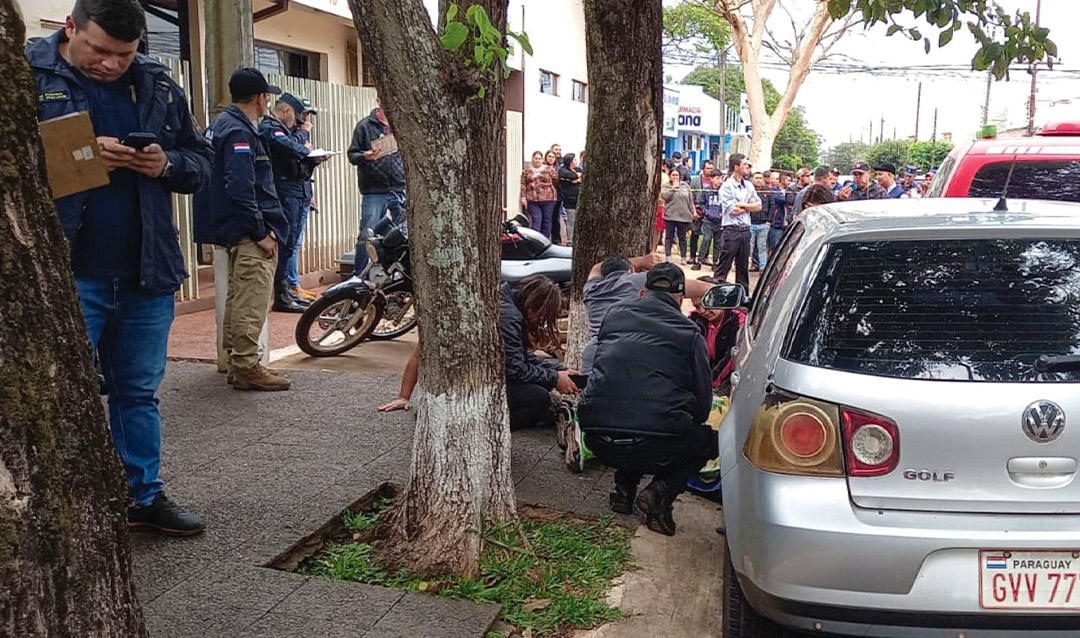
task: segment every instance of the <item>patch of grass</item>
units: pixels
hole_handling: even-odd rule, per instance
[[[630,542],[631,532],[616,525],[610,516],[594,521],[564,519],[542,523],[524,520],[515,526],[497,526],[484,531],[485,548],[477,578],[448,578],[429,580],[404,571],[389,573],[375,562],[371,545],[364,543],[351,543],[330,546],[307,562],[302,569],[306,574],[424,592],[479,602],[492,602],[502,605],[503,621],[522,630],[531,629],[535,636],[556,636],[568,633],[570,629],[585,629],[618,619],[619,609],[606,605],[605,598],[611,580],[631,567]],[[367,531],[377,523],[378,511],[362,515],[350,514],[345,522],[354,531]],[[528,540],[526,548],[521,538]]]
[[[343,512],[341,516],[344,525],[347,530],[356,533],[361,533],[366,532],[374,528],[377,524],[381,514],[394,500],[386,497],[374,502],[369,510],[354,513],[347,511]]]

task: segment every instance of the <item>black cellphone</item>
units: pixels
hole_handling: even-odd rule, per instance
[[[136,150],[141,150],[151,144],[157,143],[158,140],[156,135],[152,133],[138,132],[134,132],[129,134],[119,142]]]
[[[587,386],[588,380],[588,376],[583,374],[570,374],[569,377],[570,379],[578,388],[583,390]]]

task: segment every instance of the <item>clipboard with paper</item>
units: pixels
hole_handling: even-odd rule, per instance
[[[383,157],[398,152],[398,146],[394,134],[388,134],[371,141],[371,150],[375,151],[377,157]]]

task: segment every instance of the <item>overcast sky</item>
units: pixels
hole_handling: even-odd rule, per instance
[[[871,119],[877,139],[881,117],[885,119],[886,138],[905,138],[915,133],[916,99],[920,79],[923,83],[919,138],[928,140],[933,129],[934,108],[938,109],[938,136],[951,131],[955,140],[970,139],[980,126],[986,90],[986,74],[969,71],[947,75],[919,72],[918,65],[949,64],[969,66],[977,47],[966,29],[957,32],[953,41],[944,49],[933,48],[925,55],[922,43],[916,43],[897,34],[888,38],[883,27],[849,35],[833,49],[863,64],[892,66],[909,65],[914,68],[903,77],[888,77],[865,74],[844,74],[814,70],[801,89],[795,103],[805,108],[808,124],[824,138],[826,146],[867,137]],[[1042,0],[1042,24],[1048,26],[1059,49],[1061,64],[1052,71],[1039,71],[1036,124],[1049,119],[1080,119],[1080,75],[1067,75],[1057,69],[1080,69],[1080,44],[1074,35],[1080,22],[1080,3],[1076,0]],[[1027,98],[1030,91],[1030,74],[1014,73],[1010,81],[994,82],[991,88],[991,121],[1003,117],[1009,127],[1026,125]],[[786,71],[763,69],[763,74],[782,91],[787,81]],[[1003,7],[1029,9],[1034,17],[1036,0],[1003,0]],[[785,13],[777,9],[769,26],[790,24]],[[669,66],[665,70],[677,77],[686,72],[684,68]],[[792,4],[809,5],[809,0],[780,0]],[[936,33],[931,33],[930,40],[936,45]],[[924,35],[933,30],[922,28]]]
[[[970,139],[981,125],[983,105],[986,93],[986,74],[968,70],[945,74],[919,71],[919,65],[958,65],[968,69],[977,47],[966,28],[957,32],[952,42],[942,50],[934,46],[927,55],[921,45],[897,34],[888,38],[882,26],[866,32],[857,29],[834,47],[834,51],[851,57],[839,58],[835,62],[856,61],[867,65],[912,66],[910,72],[887,77],[868,74],[841,74],[821,69],[813,71],[800,90],[795,104],[805,108],[808,124],[824,138],[826,147],[851,140],[868,139],[871,119],[877,139],[882,117],[885,121],[885,137],[903,139],[915,134],[917,88],[922,80],[922,103],[919,120],[919,138],[928,140],[933,130],[935,107],[938,112],[937,130],[939,139],[942,133],[952,133],[954,140]],[[1036,125],[1051,119],[1080,119],[1080,74],[1067,74],[1065,70],[1080,70],[1080,41],[1074,36],[1080,22],[1080,0],[1042,0],[1042,24],[1051,28],[1051,37],[1059,47],[1060,64],[1052,71],[1041,69],[1038,84]],[[1009,81],[996,81],[991,85],[990,121],[1001,120],[1009,128],[1026,125],[1030,76],[1024,71],[1014,73]],[[998,0],[1007,10],[1026,9],[1034,15],[1037,0]],[[787,83],[787,72],[779,69],[762,69],[763,74],[781,90]],[[781,31],[789,22],[785,13],[777,8],[769,25]],[[678,80],[691,68],[668,64],[664,71]],[[812,0],[779,0],[789,6],[812,10]],[[933,28],[921,28],[936,46],[937,36]],[[424,0],[432,11],[438,0]],[[663,0],[667,6],[680,0]],[[924,27],[912,18],[910,25]]]

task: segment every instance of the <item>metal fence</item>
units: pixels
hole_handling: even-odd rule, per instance
[[[179,235],[179,241],[186,269],[191,275],[182,285],[176,296],[178,302],[199,298],[198,269],[198,247],[193,238],[193,209],[191,196],[173,194],[173,220]],[[171,76],[189,97],[189,103],[191,99],[189,64],[176,58],[164,57],[156,57],[157,61],[168,67]]]

